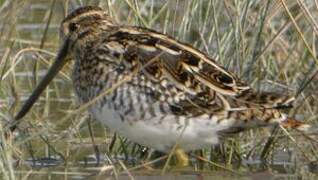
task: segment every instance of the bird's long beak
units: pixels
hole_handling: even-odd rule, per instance
[[[67,62],[67,57],[66,59],[70,45],[70,41],[68,37],[64,42],[59,50],[56,58],[55,61],[45,76],[38,85],[29,97],[15,117],[13,122],[10,126],[11,133],[12,132],[17,128],[17,127],[20,121],[30,109],[33,105],[40,95],[52,80]]]

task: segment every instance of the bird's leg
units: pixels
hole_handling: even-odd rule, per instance
[[[175,154],[177,162],[176,165],[178,167],[184,167],[189,166],[189,159],[188,155],[181,149],[182,148],[176,147],[174,154]]]

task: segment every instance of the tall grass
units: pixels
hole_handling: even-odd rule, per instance
[[[59,45],[58,30],[59,23],[69,10],[81,5],[93,4],[101,6],[115,19],[122,24],[127,24],[148,27],[175,37],[179,40],[190,44],[201,50],[248,83],[257,90],[276,91],[292,95],[298,94],[294,109],[290,110],[289,115],[305,121],[317,129],[317,77],[313,76],[317,71],[317,39],[318,27],[317,23],[318,5],[315,0],[276,0],[238,0],[162,1],[150,0],[88,1],[80,0],[58,1],[31,0],[17,1],[5,0],[0,2],[0,55],[0,145],[0,175],[5,179],[26,178],[38,176],[51,177],[74,175],[83,176],[97,172],[97,176],[104,174],[112,174],[116,177],[122,173],[130,173],[131,170],[149,168],[149,164],[158,159],[150,158],[153,151],[132,143],[127,139],[114,135],[111,131],[92,119],[86,112],[86,106],[79,106],[72,92],[70,76],[72,65],[68,65],[42,95],[38,102],[24,119],[15,136],[4,137],[8,123],[17,111],[23,101],[28,96],[52,61]],[[291,152],[297,165],[295,172],[297,177],[310,172],[301,166],[317,162],[317,135],[315,131],[305,134],[293,131],[287,133],[277,128],[268,128],[248,131],[226,139],[221,145],[200,151],[191,153],[192,158],[199,159],[193,167],[207,170],[216,169],[224,169],[237,172],[249,171],[246,163],[250,160],[262,159],[274,164],[277,152]],[[90,168],[81,169],[85,163],[89,163],[90,154],[100,156],[98,168]],[[49,164],[36,165],[44,156]],[[51,165],[55,167],[43,168]]]

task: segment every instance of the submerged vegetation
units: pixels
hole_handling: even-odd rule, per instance
[[[115,178],[123,176],[134,177],[137,170],[139,176],[153,173],[158,175],[167,173],[167,159],[174,160],[168,155],[159,155],[152,150],[141,146],[115,134],[90,117],[86,111],[87,107],[80,106],[73,94],[70,76],[72,67],[71,63],[57,76],[25,118],[13,135],[4,134],[8,131],[8,124],[44,74],[54,59],[55,53],[59,46],[59,23],[68,12],[76,7],[84,5],[99,5],[121,24],[136,25],[151,28],[175,37],[179,40],[193,45],[215,59],[220,64],[236,74],[257,90],[275,91],[296,96],[295,107],[287,111],[291,117],[304,121],[312,126],[312,130],[308,132],[287,131],[278,127],[255,129],[229,137],[223,141],[220,145],[191,153],[193,172],[203,173],[207,176],[218,174],[224,178],[223,174],[246,176],[279,176],[289,178],[317,178],[318,164],[317,118],[318,108],[316,100],[318,95],[316,90],[318,85],[317,67],[318,3],[313,0],[222,0],[177,0],[173,1],[143,0],[107,0],[103,1],[77,0],[62,1],[58,0],[1,0],[0,5],[0,121],[0,176],[4,179],[26,179],[32,177],[42,178],[93,177],[106,177],[110,175]],[[259,175],[254,172],[265,172]]]

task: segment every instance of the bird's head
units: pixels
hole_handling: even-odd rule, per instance
[[[84,6],[86,7],[81,7],[75,10],[68,15],[62,22],[60,28],[60,38],[62,42],[69,40],[71,44],[75,44],[80,45],[87,44],[88,40],[92,42],[96,40],[96,38],[100,37],[100,33],[106,33],[112,30],[117,25],[112,19],[102,8],[94,6]]]
[[[28,112],[40,95],[52,80],[68,61],[67,60],[69,55],[74,47],[83,45],[88,44],[100,37],[100,33],[108,33],[110,29],[117,26],[106,13],[101,8],[97,7],[89,6],[85,6],[77,9],[72,12],[62,21],[60,29],[61,44],[54,62],[45,76],[38,85],[24,104],[20,110],[15,117],[15,121],[10,126],[11,131],[15,130],[18,124],[20,119]]]

